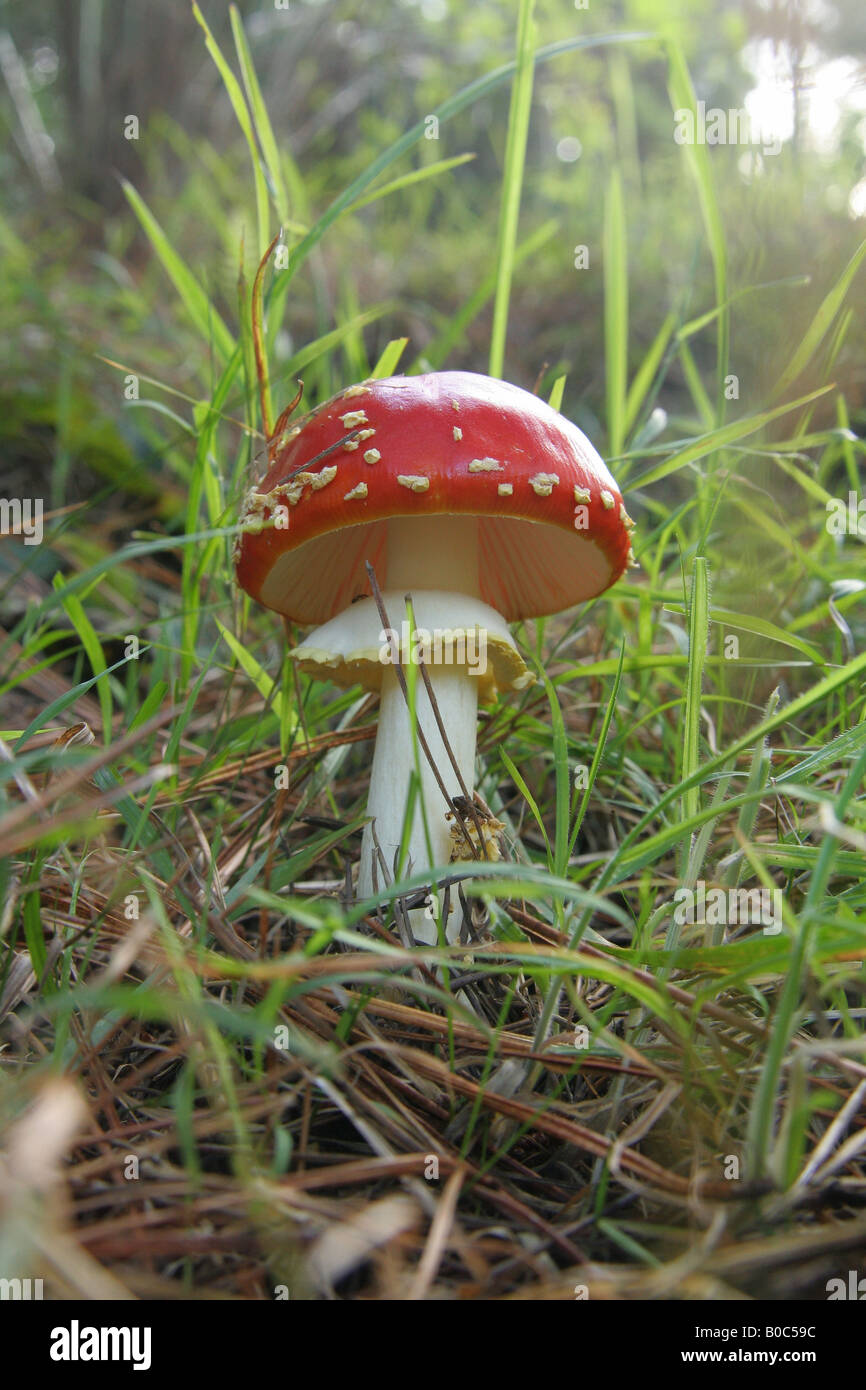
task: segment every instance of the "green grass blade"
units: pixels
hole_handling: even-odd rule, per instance
[[[489,375],[501,378],[504,366],[508,313],[514,268],[515,250],[534,77],[534,54],[536,34],[533,16],[534,0],[519,0],[515,75],[512,88],[502,185],[497,250],[497,276],[489,359]]]
[[[270,702],[279,721],[283,720],[283,695],[276,687],[275,681],[268,674],[252,654],[216,617],[214,622],[241,668],[250,679],[266,703]]]
[[[854,689],[856,681],[866,679],[866,652],[831,673],[737,739],[724,750],[703,763],[688,779],[668,789],[648,811],[632,826],[603,870],[596,885],[596,892],[618,881],[634,868],[636,857],[640,852],[631,848],[670,804],[682,798],[689,784],[697,785],[718,771],[730,760],[753,750],[755,744],[786,724],[796,728],[798,720],[813,706],[820,706],[837,692],[847,686]]]
[[[781,375],[773,394],[779,396],[797,379],[811,360],[827,333],[847,294],[853,280],[866,254],[866,240],[864,240],[852,256],[841,275],[822,302],[810,325]]]
[[[832,388],[824,387],[791,402],[715,429],[689,443],[687,447],[675,453],[665,461],[651,467],[634,479],[632,485],[645,487],[666,477],[712,452],[758,431],[788,411],[796,409],[827,393]]]
[[[566,875],[569,853],[570,805],[571,782],[566,731],[562,712],[554,685],[544,674],[543,680],[551,712],[552,742],[555,776],[555,818],[553,868],[556,875],[561,878]]]
[[[626,223],[621,178],[615,167],[611,172],[605,205],[603,242],[604,306],[607,424],[610,454],[617,457],[623,450],[626,428],[626,396],[628,341],[628,279]]]
[[[705,387],[693,354],[686,340],[681,340],[679,344],[679,355],[687,385],[689,389],[696,412],[706,428],[711,429],[715,421],[715,414],[713,406]]]
[[[574,847],[593,789],[599,767],[603,758],[619,692],[624,662],[625,644],[624,639],[620,646],[619,660],[601,729],[595,744],[595,749],[581,803],[576,816],[569,846],[569,856],[573,853]]]
[[[796,636],[788,629],[783,629],[768,621],[754,616],[727,609],[711,606],[709,610],[710,620],[727,628],[732,628],[752,633],[798,651],[809,660],[820,666],[826,666],[825,659],[819,649],[807,641]],[[681,602],[670,601],[664,604],[664,610],[683,614],[686,610],[686,605]]]
[[[371,379],[383,379],[393,375],[399,363],[401,357],[408,343],[408,338],[401,338],[390,341],[386,346],[375,366],[371,374]]]
[[[285,228],[289,222],[289,202],[277,144],[243,27],[243,22],[236,5],[232,4],[230,8],[231,26],[247,99],[273,192],[273,200],[281,225]]]
[[[28,890],[24,896],[23,911],[23,919],[24,935],[33,970],[37,980],[41,979],[47,962],[47,949],[40,911],[41,903],[38,889],[44,857],[43,852],[37,852],[33,860],[28,877]]]
[[[689,661],[687,673],[681,777],[686,782],[694,776],[699,767],[700,755],[700,729],[704,668],[706,658],[709,622],[707,565],[704,557],[696,556],[693,562],[691,591],[689,605]],[[683,818],[690,821],[700,811],[700,789],[698,783],[686,786],[683,798]]]
[[[473,160],[477,157],[472,151],[456,156],[444,159],[411,171],[366,194],[346,209],[349,214],[395,192],[423,181]]]
[[[195,277],[171,245],[164,231],[132,184],[124,179],[122,185],[125,194],[165,270],[176,289],[194,326],[207,344],[212,343],[223,362],[230,358],[234,350],[234,339]]]
[[[546,828],[537,804],[520,772],[504,749],[500,747],[499,755],[510,776],[528,805],[546,846],[551,868],[553,860]]]
[[[765,790],[768,784],[771,770],[771,757],[766,741],[762,740],[756,745],[750,767],[746,793]],[[752,834],[760,803],[757,798],[746,803],[740,810],[737,825],[738,835],[747,840]],[[722,874],[722,883],[739,884],[745,862],[742,858],[730,864]],[[773,713],[779,704],[780,693],[777,687],[771,694],[766,705],[765,717]]]
[[[86,654],[95,677],[102,718],[103,732],[103,739],[106,744],[110,743],[112,728],[112,699],[105,658],[101,643],[80,599],[74,595],[67,595],[62,601],[64,609],[77,635]],[[55,590],[61,589],[64,583],[60,575],[56,575],[54,582]]]
[[[821,855],[810,882],[805,909],[802,913],[783,988],[770,1031],[768,1051],[750,1109],[748,1127],[748,1148],[751,1176],[760,1177],[766,1172],[772,1140],[777,1097],[782,1081],[782,1070],[795,1024],[802,985],[802,975],[813,925],[813,914],[818,908],[826,890],[827,879],[838,842],[835,836],[827,834],[821,849]],[[866,768],[865,750],[851,768],[835,807],[837,819],[842,821],[851,798],[858,793]]]
[[[628,390],[624,411],[624,436],[628,434],[635,422],[656,375],[676,324],[676,316],[670,313],[665,319],[644,358]]]
[[[156,714],[168,692],[168,683],[161,679],[148,692],[144,698],[141,705],[130,722],[128,730],[130,733],[136,728],[148,722],[150,718]]]
[[[695,182],[713,265],[716,306],[719,311],[717,334],[717,421],[721,424],[725,411],[724,384],[728,369],[730,322],[727,283],[727,250],[724,226],[716,195],[709,149],[706,144],[696,142],[684,146],[691,174]],[[695,92],[681,47],[675,40],[667,40],[669,68],[668,86],[671,103],[675,112],[687,110],[697,119]]]
[[[561,411],[562,400],[567,377],[563,374],[554,381],[550,394],[548,402],[552,408],[558,412]]]
[[[365,326],[388,312],[389,305],[381,304],[369,308],[342,323],[336,328],[306,344],[293,355],[276,380],[272,380],[272,386],[284,381],[291,381],[311,363],[316,361],[331,351]],[[394,340],[405,344],[408,339]]]
[[[269,202],[268,191],[262,168],[250,113],[241,87],[219,47],[197,3],[193,0],[193,12],[197,21],[205,33],[206,46],[219,72],[240,127],[249,149],[253,170],[257,217],[257,259],[261,260],[271,240],[269,232]]]

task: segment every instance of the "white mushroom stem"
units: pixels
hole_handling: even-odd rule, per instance
[[[381,886],[383,877],[372,828],[391,880],[402,837],[412,772],[421,773],[410,832],[403,874],[448,863],[451,845],[447,803],[423,747],[413,736],[409,710],[394,666],[388,666],[383,676],[379,721],[367,808],[371,819],[363,836],[358,888],[362,897],[373,893],[374,876]],[[434,516],[395,519],[388,523],[386,578],[388,590],[409,593],[445,590],[478,599],[478,523],[475,517]],[[478,678],[464,665],[438,663],[428,658],[425,663],[439,714],[464,784],[470,795],[474,786],[478,692]],[[442,738],[421,673],[417,671],[415,704],[417,727],[423,734],[450,798],[461,793],[460,782]],[[418,941],[436,942],[437,928],[431,905],[409,913],[413,934]],[[407,611],[402,603],[399,612],[388,611],[389,621],[399,633]],[[450,941],[459,933],[458,913],[453,911],[445,929]],[[411,653],[401,652],[403,663]]]
[[[427,758],[419,743],[417,764],[409,710],[393,666],[383,676],[379,720],[367,807],[371,820],[364,829],[358,887],[361,898],[374,895],[373,865],[376,860],[376,881],[380,887],[393,879],[402,838],[409,790],[414,771],[420,772],[420,791],[416,802],[401,876],[448,862],[452,845],[446,816],[447,804]],[[478,682],[465,668],[432,665],[427,668],[441,719],[469,794],[474,786]],[[423,732],[440,775],[451,798],[462,790],[432,712],[429,696],[419,672],[415,700],[417,727]],[[408,914],[415,940],[431,943],[438,937],[432,901],[427,910],[418,907]],[[453,909],[445,930],[450,941],[459,931],[458,913]],[[376,840],[385,863],[377,859]],[[427,834],[421,809],[422,801],[426,815]]]

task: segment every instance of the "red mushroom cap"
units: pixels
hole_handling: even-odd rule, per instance
[[[481,598],[510,621],[557,612],[602,592],[619,578],[629,563],[632,526],[614,479],[584,433],[539,398],[513,385],[472,373],[447,372],[369,381],[343,390],[297,425],[263,481],[249,495],[242,521],[257,526],[241,534],[235,555],[239,585],[265,605],[302,624],[326,622],[370,589],[364,562],[371,561],[382,589],[387,587],[385,525],[391,518],[445,514],[478,516]]]

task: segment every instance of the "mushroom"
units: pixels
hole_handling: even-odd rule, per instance
[[[533,682],[506,624],[557,612],[601,593],[618,579],[632,560],[631,523],[614,480],[583,432],[538,398],[514,385],[463,371],[364,381],[339,393],[292,429],[263,480],[248,496],[236,549],[237,581],[256,600],[301,625],[317,625],[292,654],[300,669],[338,684],[380,691],[380,707],[357,889],[366,898],[393,872],[402,838],[410,780],[416,765],[411,723],[397,665],[422,655],[450,749],[445,744],[424,683],[416,681],[416,718],[452,805],[448,803],[426,757],[420,757],[420,792],[426,810],[432,859],[417,801],[407,845],[412,871],[484,854],[469,818],[455,836],[453,798],[473,792],[478,700]],[[417,908],[409,915],[416,940],[435,941],[436,924]],[[384,629],[369,570],[377,579],[391,631]],[[456,920],[446,926],[449,940],[460,931]],[[414,625],[408,623],[406,596],[411,595]]]

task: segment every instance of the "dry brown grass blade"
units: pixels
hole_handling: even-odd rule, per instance
[[[471,1099],[479,1098],[485,1107],[571,1144],[576,1148],[597,1157],[609,1159],[614,1149],[614,1141],[554,1112],[483,1089],[476,1083],[450,1070],[443,1062],[427,1054],[407,1049],[413,1066],[422,1074],[437,1080],[446,1092],[451,1091]],[[621,1171],[661,1191],[687,1197],[692,1189],[688,1180],[668,1171],[640,1153],[625,1151],[620,1158]],[[707,1183],[700,1189],[705,1196],[724,1199],[742,1194],[731,1190],[731,1184]]]
[[[407,1296],[407,1301],[418,1301],[425,1298],[435,1277],[455,1222],[457,1206],[465,1175],[459,1170],[455,1170],[447,1181],[429,1230],[423,1254]]]

